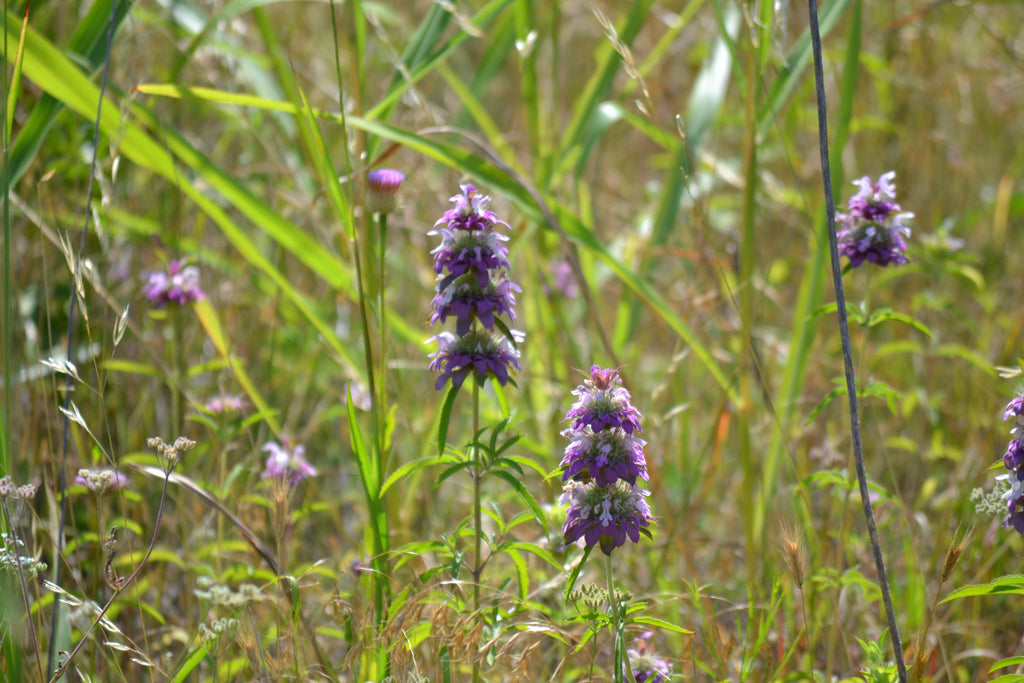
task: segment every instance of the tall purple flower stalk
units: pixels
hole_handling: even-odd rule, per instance
[[[1012,527],[1019,533],[1024,534],[1024,397],[1016,397],[1009,402],[1004,412],[1004,421],[1013,420],[1011,431],[1012,438],[1003,457],[1003,463],[1009,473],[997,476],[997,479],[1008,481],[1010,488],[1002,495],[1007,504],[1007,513],[1002,522],[1002,526],[1008,528]]]
[[[432,251],[437,282],[430,323],[445,323],[450,316],[455,319],[456,334],[443,332],[427,340],[437,342],[440,348],[430,356],[430,368],[439,374],[434,387],[439,390],[450,382],[457,388],[472,374],[480,384],[489,376],[504,386],[520,368],[517,345],[522,339],[521,333],[510,331],[500,317],[505,316],[510,322],[515,320],[515,294],[522,290],[509,278],[508,237],[498,231],[500,227],[509,228],[489,207],[490,197],[480,194],[471,184],[461,185],[462,193],[451,197],[453,207],[444,213],[428,234],[441,236],[441,244]]]
[[[650,492],[637,486],[637,479],[648,480],[648,475],[643,449],[645,442],[634,435],[640,431],[641,413],[632,405],[630,393],[622,386],[618,369],[603,369],[595,365],[591,369],[587,379],[572,392],[577,399],[565,416],[572,426],[561,433],[569,442],[562,460],[564,491],[563,498],[569,505],[563,535],[566,544],[582,541],[587,548],[598,544],[606,556],[629,540],[637,543],[641,534],[651,538],[650,526],[654,521],[646,499]]]
[[[881,175],[876,183],[866,176],[854,182],[861,190],[848,202],[848,213],[837,214],[838,227],[837,237],[839,254],[849,259],[851,267],[856,268],[866,261],[881,266],[907,264],[905,252],[907,248],[906,237],[910,236],[910,229],[904,225],[903,221],[913,217],[913,213],[901,212],[901,206],[895,202],[894,172],[890,171]]]

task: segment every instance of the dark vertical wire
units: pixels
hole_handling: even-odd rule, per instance
[[[2,123],[3,167],[0,173],[0,182],[3,186],[3,206],[2,210],[3,232],[3,246],[2,250],[3,268],[3,374],[4,378],[3,395],[3,402],[0,413],[0,466],[3,470],[0,474],[13,474],[8,452],[8,443],[10,422],[9,418],[12,402],[12,383],[13,321],[14,313],[12,283],[10,241],[12,233],[11,227],[10,204],[10,144],[7,121],[9,117],[8,106],[10,99],[8,70],[5,62],[3,72],[3,84]],[[8,0],[4,0],[3,17],[3,55],[9,55],[8,36]]]
[[[900,683],[907,683],[908,679],[901,641],[893,607],[890,590],[869,494],[863,455],[856,389],[845,297],[838,253],[835,219],[835,208],[829,159],[826,100],[825,96],[817,4],[815,0],[808,0],[810,31],[813,57],[819,129],[818,133],[824,189],[829,243],[834,288],[842,346],[847,391],[850,409],[851,431],[860,496],[887,616],[889,632]]]
[[[74,322],[77,311],[77,284],[80,276],[90,217],[91,202],[97,165],[101,115],[110,66],[117,0],[112,0],[107,33],[107,43],[99,94],[93,137],[93,149],[87,189],[83,223],[76,257],[68,311],[68,322],[66,336],[66,358],[69,362],[72,357]],[[66,475],[70,422],[67,413],[69,409],[72,390],[72,377],[66,373],[65,380],[62,420],[62,457],[58,475],[60,508],[57,535],[57,550],[55,558],[55,584],[63,589],[63,564],[64,532],[67,508],[66,497],[67,479]],[[53,603],[47,663],[47,673],[54,671],[54,664],[59,600]]]

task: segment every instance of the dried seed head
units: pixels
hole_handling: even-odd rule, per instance
[[[157,452],[163,462],[165,470],[170,473],[179,462],[184,454],[195,447],[196,442],[185,437],[180,436],[170,445],[166,444],[160,437],[151,437],[147,439],[147,444]]]
[[[806,566],[807,562],[805,541],[803,535],[793,523],[785,523],[780,527],[779,541],[784,561],[798,589],[802,589],[806,576]]]
[[[6,475],[0,479],[0,498],[6,498],[15,494],[17,487],[9,475]]]
[[[973,537],[973,527],[971,527],[961,536],[954,538],[947,550],[943,567],[940,577],[940,583],[945,584],[949,579],[962,554],[966,547],[971,541]]]

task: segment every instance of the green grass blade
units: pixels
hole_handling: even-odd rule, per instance
[[[786,450],[790,431],[795,419],[810,360],[811,348],[819,321],[812,313],[818,308],[823,297],[829,260],[827,227],[823,207],[816,223],[819,227],[810,242],[811,250],[793,311],[792,330],[789,344],[790,352],[784,368],[780,396],[775,405],[779,428],[773,431],[767,454],[764,460],[760,494],[763,501],[769,501],[774,494],[780,462]],[[853,0],[854,4],[848,35],[841,89],[839,94],[836,138],[831,146],[832,154],[831,164],[834,188],[841,186],[843,176],[840,156],[849,133],[857,91],[857,75],[859,70],[861,39],[861,0]],[[762,513],[755,518],[755,526],[761,536],[766,532],[766,519]],[[802,512],[806,523],[809,513],[805,508]],[[846,5],[848,0],[840,0],[836,4]],[[760,505],[759,512],[765,509],[767,505]],[[826,11],[831,11],[835,5],[830,5]],[[809,52],[809,37],[806,46]],[[823,20],[822,31],[826,30]]]
[[[350,436],[350,441],[359,471],[361,480],[368,503],[372,507],[373,501],[378,500],[380,483],[377,477],[377,469],[374,465],[371,454],[368,448],[360,427],[355,411],[355,402],[352,397],[350,385],[348,390],[347,413]]]
[[[28,23],[28,8],[26,7],[20,38],[18,44],[16,56],[6,99],[6,115],[4,123],[4,134],[5,148],[11,139],[14,113],[20,88],[22,69],[22,62],[24,54],[24,38]],[[9,15],[5,15],[5,19],[9,20]]]
[[[618,71],[620,57],[609,42],[605,39],[598,48],[594,73],[588,81],[583,91],[574,104],[573,115],[562,136],[555,154],[564,158],[572,156],[575,148],[581,144],[585,133],[600,103],[605,99]],[[616,28],[619,40],[626,46],[630,46],[642,27],[652,4],[652,0],[639,0],[629,5],[628,14]]]
[[[591,251],[609,266],[618,278],[638,295],[668,324],[684,339],[732,401],[738,398],[734,387],[707,349],[690,328],[672,309],[662,296],[653,290],[648,283],[633,272],[611,254],[587,226],[582,223],[576,213],[552,200],[545,200],[567,236]],[[538,224],[545,225],[547,220],[532,196],[523,186],[492,164],[481,161],[478,156],[460,149],[430,140],[406,131],[376,122],[350,117],[349,122],[353,127],[364,128],[378,136],[398,142],[446,165],[485,180],[491,188],[497,188]]]
[[[10,149],[6,178],[9,187],[14,187],[36,155],[52,124],[63,107],[59,100],[47,94],[40,99],[26,121]],[[68,52],[81,56],[89,69],[94,70],[101,67],[105,58],[106,37],[111,14],[109,0],[99,0],[93,4],[86,16],[80,21],[68,47]],[[113,19],[115,33],[126,16],[131,5],[127,2],[117,2]],[[16,40],[8,25],[7,36],[9,43],[23,44],[21,40]],[[8,24],[13,21],[14,16],[8,12],[6,16]],[[26,32],[26,39],[31,30]]]
[[[402,57],[402,70],[395,74],[388,91],[375,106],[364,113],[365,118],[388,121],[401,96],[414,84],[435,69],[438,64],[460,45],[473,36],[465,26],[444,44],[441,40],[452,18],[451,14],[440,5],[436,3],[414,34]],[[501,13],[514,0],[493,0],[482,8],[467,22],[473,31],[480,29]],[[367,148],[368,158],[375,158],[377,149],[375,140]]]
[[[228,341],[224,334],[215,310],[208,300],[196,301],[194,305],[194,310],[209,338],[232,372],[236,380],[257,409],[259,413],[276,435],[280,436],[282,429],[269,404],[258,390],[246,371],[243,362],[231,354]]]
[[[802,80],[811,59],[811,46],[809,30],[805,30],[788,55],[769,91],[767,99],[759,106],[757,131],[759,137],[766,133],[787,100]],[[853,0],[838,0],[826,4],[820,18],[820,28],[822,39],[826,37]]]
[[[710,55],[703,64],[691,91],[685,119],[686,143],[691,159],[695,157],[706,135],[721,109],[730,82],[729,75],[733,73],[734,55],[731,47],[739,30],[741,17],[738,10],[731,10],[723,20],[723,34],[715,42]]]
[[[100,126],[104,134],[120,140],[120,151],[128,159],[178,185],[184,193],[218,225],[225,236],[252,266],[269,277],[317,330],[342,363],[361,379],[364,372],[345,345],[338,339],[331,325],[321,317],[314,307],[262,253],[245,230],[235,223],[225,211],[179,172],[170,153],[174,154],[213,187],[221,192],[237,209],[289,250],[295,250],[295,256],[332,287],[353,296],[351,279],[344,264],[292,223],[251,194],[173,131],[162,130],[164,144],[157,143],[138,125],[137,120],[156,128],[160,126],[155,117],[139,104],[133,105],[130,117],[123,119],[118,107],[112,103],[103,109]],[[49,42],[29,28],[25,43],[24,71],[27,76],[74,111],[87,118],[95,115],[99,94],[98,89]]]

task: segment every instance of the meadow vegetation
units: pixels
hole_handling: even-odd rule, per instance
[[[3,203],[0,668],[8,681],[900,681],[858,488],[831,267],[806,5],[718,0],[380,2],[168,0],[6,3]],[[1024,681],[1021,620],[1024,514],[1006,507],[1023,503],[1024,446],[1016,427],[1020,417],[1024,251],[1013,246],[1024,229],[1024,48],[1021,3],[830,0],[820,6],[832,178],[842,231],[857,211],[857,179],[889,177],[909,234],[903,259],[864,260],[848,244],[842,260],[866,472],[909,681]],[[625,526],[603,537],[580,509],[605,485]],[[613,474],[573,459],[596,442],[631,458]],[[468,221],[491,254],[460,262]]]

